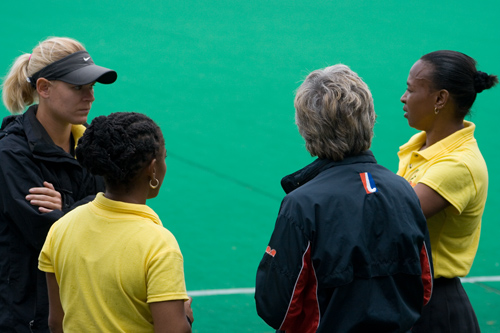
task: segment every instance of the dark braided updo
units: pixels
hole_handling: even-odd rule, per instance
[[[118,112],[105,116],[100,116],[95,118],[78,142],[76,153],[78,161],[93,174],[103,176],[108,186],[127,186],[151,160],[158,157],[164,145],[164,140],[160,129],[156,123],[144,114],[132,112]]]

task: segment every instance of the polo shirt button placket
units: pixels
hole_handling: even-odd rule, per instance
[[[419,158],[419,154],[416,153],[411,155],[413,156],[410,158],[410,162],[408,166],[410,170],[413,167],[412,163],[413,165],[412,161]]]

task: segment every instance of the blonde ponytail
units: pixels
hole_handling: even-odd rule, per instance
[[[4,81],[2,89],[2,96],[5,107],[12,113],[20,113],[28,106],[38,101],[38,95],[35,88],[34,89],[26,79],[50,64],[78,51],[85,50],[84,46],[74,39],[59,37],[53,37],[41,42],[33,49],[32,54],[24,54],[18,57],[14,62],[7,76]]]
[[[12,113],[19,113],[24,110],[25,106],[30,105],[37,100],[37,95],[35,90],[27,80],[28,65],[30,56],[29,54],[23,54],[16,59],[13,64],[3,84],[2,93],[3,102],[7,109]]]

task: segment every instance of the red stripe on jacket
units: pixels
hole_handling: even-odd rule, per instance
[[[424,289],[424,305],[426,305],[430,300],[432,294],[433,282],[433,278],[430,265],[429,254],[425,243],[424,243],[421,250],[420,258],[420,262],[422,270],[422,281]]]
[[[317,280],[311,260],[310,242],[303,256],[301,271],[297,279],[289,306],[283,322],[279,329],[291,333],[305,333],[316,332],[319,324],[320,318],[319,306],[317,298]]]

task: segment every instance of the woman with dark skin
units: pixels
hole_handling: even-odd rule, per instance
[[[67,214],[52,226],[40,255],[39,268],[47,274],[50,307],[49,326],[52,332],[68,331],[93,332],[190,332],[193,319],[191,300],[186,293],[183,269],[183,258],[174,236],[162,226],[160,219],[146,204],[146,200],[158,196],[166,171],[164,139],[160,129],[151,119],[142,114],[122,112],[95,118],[79,142],[76,152],[79,161],[94,174],[103,176],[106,184],[106,191],[97,195],[95,200]]]
[[[408,76],[407,89],[401,98],[409,126],[421,131],[410,139],[408,143],[400,147],[399,156],[400,160],[398,173],[410,182],[418,196],[429,228],[435,280],[432,297],[428,305],[424,307],[422,316],[413,328],[411,332],[464,332],[471,333],[480,331],[476,316],[459,278],[465,276],[469,273],[477,250],[481,226],[481,220],[486,200],[488,184],[488,175],[486,165],[474,137],[475,124],[463,119],[468,115],[478,93],[495,85],[498,81],[497,77],[477,70],[475,60],[464,54],[453,51],[437,51],[425,55],[413,65]]]

